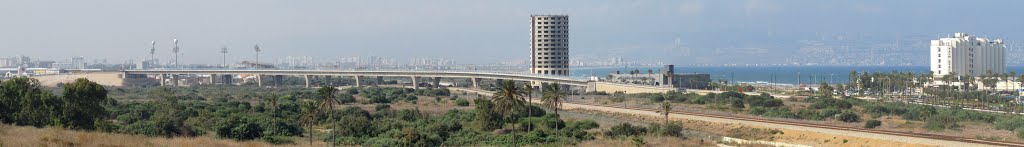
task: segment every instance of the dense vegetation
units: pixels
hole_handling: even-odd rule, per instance
[[[37,127],[48,126],[55,126],[73,129],[91,130],[96,129],[107,129],[108,124],[103,118],[107,113],[103,106],[114,102],[108,100],[105,88],[94,82],[89,81],[85,79],[77,79],[72,83],[63,85],[62,96],[54,95],[47,89],[40,86],[38,81],[34,79],[24,78],[13,78],[6,81],[0,82],[0,122],[18,125],[28,125]]]
[[[305,137],[343,145],[388,146],[473,146],[481,145],[498,146],[539,144],[562,145],[593,139],[594,135],[586,131],[598,127],[595,122],[587,120],[566,122],[553,113],[548,113],[540,107],[523,103],[523,86],[512,84],[514,95],[510,96],[511,103],[482,99],[469,100],[453,96],[448,89],[421,89],[374,87],[339,89],[332,87],[322,87],[318,89],[286,88],[269,89],[245,86],[207,86],[139,88],[116,88],[108,92],[104,87],[83,78],[64,85],[57,95],[31,78],[14,78],[0,83],[0,119],[3,123],[41,127],[52,126],[73,129],[167,137],[184,137],[211,134],[218,137],[239,140],[260,140],[277,144],[305,142],[294,138]],[[474,106],[472,110],[453,110],[440,114],[425,113],[415,108],[394,110],[389,104],[396,103],[416,103],[419,97],[451,97],[451,102],[458,106]],[[372,113],[354,104],[368,104],[374,107]],[[549,91],[549,95],[563,94]],[[334,130],[325,132],[313,130]]]

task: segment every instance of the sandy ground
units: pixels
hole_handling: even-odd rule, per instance
[[[70,83],[79,78],[86,78],[101,85],[108,86],[123,86],[123,81],[118,72],[91,72],[89,73],[83,73],[64,75],[51,75],[35,76],[31,77],[39,80],[42,85],[45,86],[53,87],[60,83]]]

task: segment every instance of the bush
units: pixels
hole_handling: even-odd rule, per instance
[[[1018,138],[1024,139],[1024,128],[1018,128],[1014,130],[1015,133]]]
[[[857,114],[853,112],[848,111],[846,112],[840,113],[837,117],[838,120],[845,122],[859,122],[860,120],[860,116]]]
[[[663,102],[665,99],[662,95],[658,94],[652,94],[650,97],[651,101],[654,102]]]
[[[807,100],[812,102],[811,107],[816,109],[833,108],[844,109],[848,109],[852,108],[852,104],[849,102],[844,100],[829,98],[808,98]]]
[[[587,130],[595,128],[598,128],[599,126],[595,121],[591,120],[587,119],[589,120],[582,120],[571,122],[568,124],[566,128],[570,129],[583,130]]]
[[[457,106],[469,106],[469,101],[464,99],[457,99],[456,102],[455,102]]]
[[[674,123],[668,123],[670,124],[665,124],[659,125],[655,124],[650,127],[650,130],[652,130],[653,134],[665,136],[670,136],[677,137],[682,136],[682,124]]]
[[[349,94],[340,94],[337,98],[340,103],[344,104],[356,102],[356,100],[354,96]]]
[[[745,108],[744,104],[742,100],[737,100],[739,99],[735,100],[734,100],[731,102],[731,106],[734,108],[738,108],[740,109]]]
[[[233,139],[238,140],[250,140],[258,138],[262,136],[263,129],[257,124],[253,121],[247,120],[241,120],[237,118],[230,118],[227,120],[223,121],[217,125],[217,133],[220,137]]]
[[[936,116],[929,117],[924,127],[929,130],[936,131],[940,131],[946,129],[956,128],[959,127],[957,120],[953,117],[948,115],[934,115]]]
[[[261,138],[263,139],[262,140],[268,143],[276,145],[288,144],[292,144],[296,143],[292,140],[286,137],[282,136],[265,136]]]
[[[647,129],[641,126],[633,126],[632,124],[628,123],[624,123],[612,127],[611,129],[603,133],[607,136],[613,137],[632,136],[636,136],[641,135],[647,132]]]
[[[997,129],[1008,130],[1013,131],[1018,129],[1019,128],[1024,128],[1024,118],[1020,117],[1001,117],[1001,118],[994,122],[993,126]]]
[[[868,120],[865,124],[864,128],[870,128],[868,129],[874,128],[881,125],[881,121],[877,120]]]

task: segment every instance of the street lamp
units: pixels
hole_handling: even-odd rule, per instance
[[[178,62],[178,54],[180,50],[179,46],[178,45],[178,41],[177,39],[173,39],[174,47],[173,45],[172,51],[174,54],[174,64],[175,68],[180,68]]]
[[[228,65],[226,63],[226,55],[228,52],[228,48],[226,46],[222,46],[221,50],[222,56],[222,66],[227,67]]]
[[[255,67],[258,69],[260,65],[259,64],[259,53],[261,50],[257,43],[255,46],[254,44],[254,49],[256,53],[256,56]]]

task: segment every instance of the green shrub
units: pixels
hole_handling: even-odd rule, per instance
[[[1012,130],[1010,131],[1016,130],[1019,128],[1024,128],[1024,118],[1020,117],[1002,117],[993,123],[994,128],[998,129],[1007,130]]]
[[[1024,128],[1018,128],[1014,130],[1015,133],[1018,138],[1024,139]]]
[[[464,99],[457,99],[456,102],[455,102],[457,106],[469,106],[469,101],[468,101]]]
[[[349,94],[339,94],[341,95],[337,96],[338,101],[342,103],[343,104],[351,103],[356,102],[356,100],[354,96]]]
[[[604,133],[605,136],[613,137],[632,136],[636,136],[641,135],[647,132],[647,128],[640,126],[633,126],[632,124],[628,123],[624,123],[614,126],[609,130],[605,132]]]
[[[936,116],[929,117],[924,127],[929,130],[936,131],[940,131],[946,129],[958,128],[959,126],[957,119],[952,116],[948,115],[934,115]]]
[[[677,137],[682,136],[682,124],[674,123],[670,123],[668,124],[664,124],[658,125],[659,124],[654,124],[650,127],[650,131],[651,129],[655,135],[670,136]]]
[[[881,121],[877,120],[868,120],[865,124],[864,128],[874,128],[881,125]]]
[[[584,120],[574,121],[569,123],[566,128],[570,129],[587,130],[595,128],[598,128],[599,126],[595,121],[591,120],[587,119],[589,120]]]
[[[286,137],[282,136],[265,136],[261,138],[264,141],[268,143],[276,145],[288,144],[292,144],[296,143],[292,140]]]
[[[732,100],[731,105],[731,107],[735,108],[739,108],[740,109],[745,108],[744,104],[742,100],[738,100],[738,99],[736,100]]]
[[[860,120],[860,116],[857,114],[853,112],[848,111],[842,113],[837,116],[837,119],[844,122],[859,122]]]

